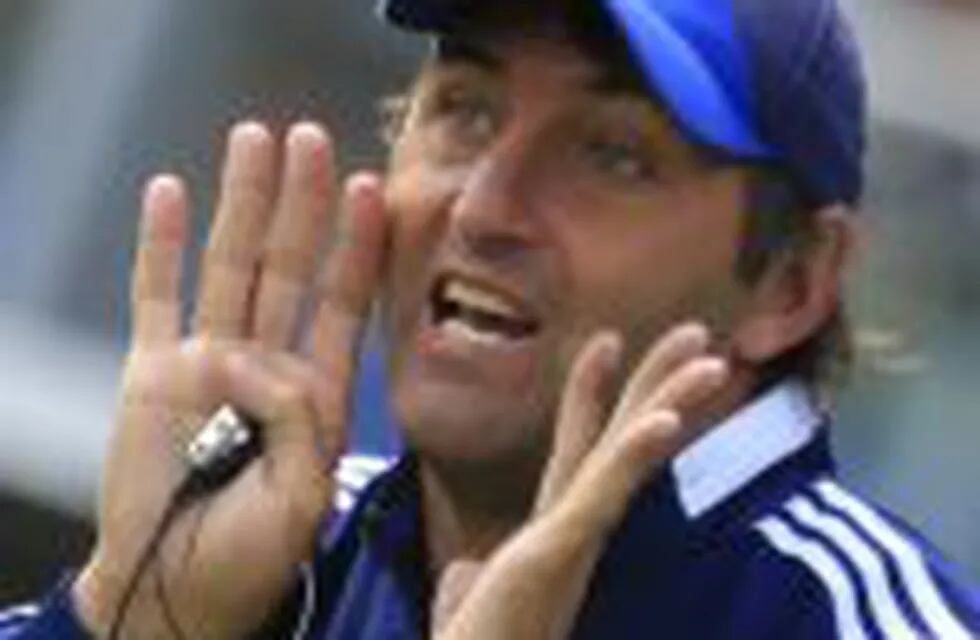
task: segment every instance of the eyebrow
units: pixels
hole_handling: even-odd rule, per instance
[[[493,73],[501,73],[504,69],[505,64],[501,57],[488,48],[470,40],[457,37],[443,36],[436,41],[435,60],[440,63],[447,64],[459,63],[472,65],[480,68],[485,71]]]
[[[657,104],[658,100],[645,79],[636,71],[632,69],[625,69],[619,66],[605,64],[600,66],[597,74],[587,82],[586,87],[588,92],[603,96],[613,97],[636,98],[651,100]]]
[[[473,39],[449,36],[443,36],[436,41],[435,60],[443,64],[469,64],[490,73],[502,73],[506,65],[504,59],[490,48]],[[626,69],[614,64],[599,64],[595,75],[589,78],[585,84],[585,89],[589,93],[604,97],[612,97],[650,99],[653,97],[645,80],[634,69]]]

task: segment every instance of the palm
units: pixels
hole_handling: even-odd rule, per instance
[[[331,469],[343,447],[351,382],[360,335],[380,273],[384,229],[378,180],[371,175],[349,180],[339,221],[332,217],[334,163],[329,140],[320,128],[309,124],[294,126],[287,141],[282,172],[277,165],[274,140],[262,126],[246,123],[232,133],[214,222],[206,251],[190,336],[181,331],[181,260],[188,241],[187,197],[178,179],[158,177],[147,189],[132,289],[133,337],[123,379],[119,416],[106,463],[97,553],[81,580],[84,604],[85,586],[98,581],[102,600],[118,601],[121,588],[172,493],[187,471],[181,454],[193,435],[219,405],[231,402],[264,423],[265,448],[261,457],[221,492],[188,510],[174,524],[160,550],[157,576],[182,624],[200,638],[240,635],[259,623],[266,608],[279,599],[298,563],[309,556],[319,521],[333,494]],[[125,635],[153,635],[155,602],[146,579]],[[301,309],[312,298],[316,303],[309,354],[297,349]],[[333,223],[345,226],[350,240],[337,244],[321,267],[317,258]],[[95,626],[105,625],[106,611],[88,615]]]

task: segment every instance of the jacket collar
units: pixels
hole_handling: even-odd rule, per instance
[[[688,520],[698,519],[736,494],[765,472],[805,447],[815,439],[826,418],[812,399],[812,395],[800,382],[790,381],[776,385],[736,412],[686,448],[672,461],[671,470],[679,504]]]

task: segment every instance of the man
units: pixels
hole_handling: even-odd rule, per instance
[[[388,21],[435,35],[432,55],[391,118],[391,161],[384,177],[360,173],[347,181],[339,223],[321,277],[313,276],[333,180],[330,140],[320,127],[305,122],[290,130],[280,173],[273,139],[262,126],[248,122],[233,130],[190,339],[181,336],[178,276],[187,234],[186,195],[176,177],[158,177],[147,188],[133,290],[133,345],[123,378],[121,408],[106,467],[98,544],[87,567],[54,590],[36,611],[7,616],[0,638],[146,637],[453,638],[776,638],[973,637],[980,633],[980,600],[917,535],[837,484],[828,448],[829,416],[819,401],[825,366],[846,346],[840,283],[853,240],[864,144],[863,80],[852,36],[833,0],[624,0],[510,3],[392,0],[383,9]],[[392,399],[406,442],[406,455],[390,467],[362,456],[339,460],[339,487],[330,473],[340,456],[358,337],[377,289],[388,347]],[[215,409],[226,403],[261,422],[264,452],[222,489],[160,523],[162,513],[188,468],[183,451]],[[315,283],[319,302],[307,355],[294,347],[301,302]],[[155,531],[163,542],[139,560]]]

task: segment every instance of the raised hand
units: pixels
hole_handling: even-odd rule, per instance
[[[264,425],[264,453],[225,489],[183,513],[166,536],[153,570],[146,573],[126,614],[123,638],[170,638],[175,623],[186,636],[200,639],[240,637],[259,625],[289,587],[299,563],[311,555],[316,532],[333,495],[332,469],[344,445],[359,342],[380,276],[385,230],[380,177],[363,173],[347,180],[337,208],[332,143],[324,130],[311,122],[295,125],[288,134],[280,163],[275,138],[259,123],[243,123],[230,133],[217,210],[205,253],[190,335],[182,332],[181,261],[188,244],[188,201],[183,183],[174,176],[157,176],[146,186],[132,287],[132,342],[122,380],[119,409],[106,462],[101,501],[97,548],[74,586],[75,601],[90,630],[103,637],[117,614],[125,585],[172,492],[188,471],[182,456],[185,446],[214,410],[226,402],[253,415]],[[312,354],[298,350],[302,306],[312,299],[317,310],[311,326]]]
[[[567,638],[584,595],[591,574],[612,532],[624,516],[630,500],[655,469],[663,465],[696,435],[693,428],[683,420],[688,411],[709,398],[727,380],[727,366],[721,359],[707,355],[708,335],[703,326],[687,325],[674,330],[653,347],[629,379],[608,419],[605,415],[602,389],[618,366],[621,346],[616,335],[599,334],[582,349],[569,376],[559,413],[552,454],[543,477],[532,518],[482,566],[449,567],[456,584],[446,583],[455,593],[441,595],[443,602],[460,605],[450,612],[448,603],[436,611],[436,640],[538,640]]]

